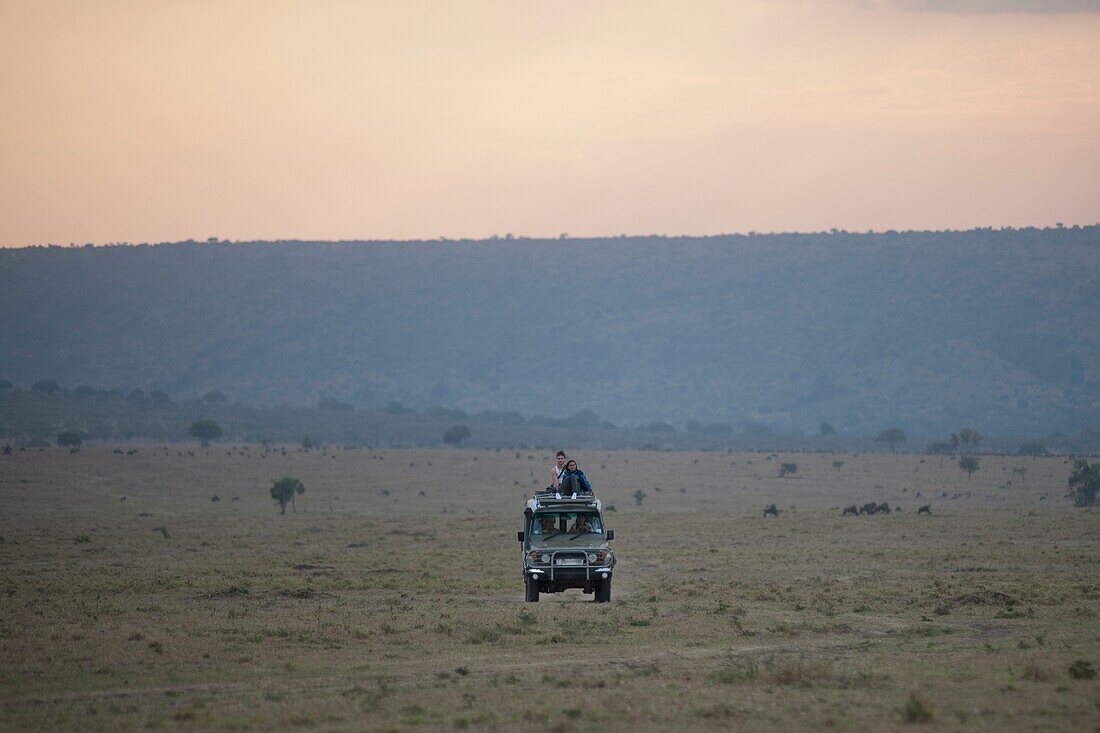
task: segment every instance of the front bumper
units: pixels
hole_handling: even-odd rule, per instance
[[[540,583],[577,583],[584,584],[611,578],[613,571],[613,567],[608,565],[581,566],[551,566],[547,567],[537,566],[526,566],[524,572],[525,579],[530,578]]]

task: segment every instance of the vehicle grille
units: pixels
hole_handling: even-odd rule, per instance
[[[576,567],[584,567],[587,563],[586,554],[582,552],[570,553],[559,552],[554,555],[553,561],[555,566]]]

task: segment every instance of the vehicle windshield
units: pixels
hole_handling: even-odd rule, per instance
[[[577,536],[587,534],[603,534],[603,528],[599,514],[595,512],[539,512],[532,520],[531,536],[533,540],[541,540],[557,536]]]

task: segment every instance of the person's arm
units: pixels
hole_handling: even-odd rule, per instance
[[[552,481],[551,485],[555,488],[557,488],[560,486],[560,482],[559,471],[555,464],[551,469],[552,477]]]
[[[593,493],[593,490],[591,485],[585,474],[583,472],[579,472],[582,483],[585,487],[588,492]]]

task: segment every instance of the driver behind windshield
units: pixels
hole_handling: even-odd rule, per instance
[[[552,515],[550,516],[541,516],[535,521],[532,529],[533,535],[547,535],[555,533],[557,530],[556,522],[557,522],[556,516]]]

